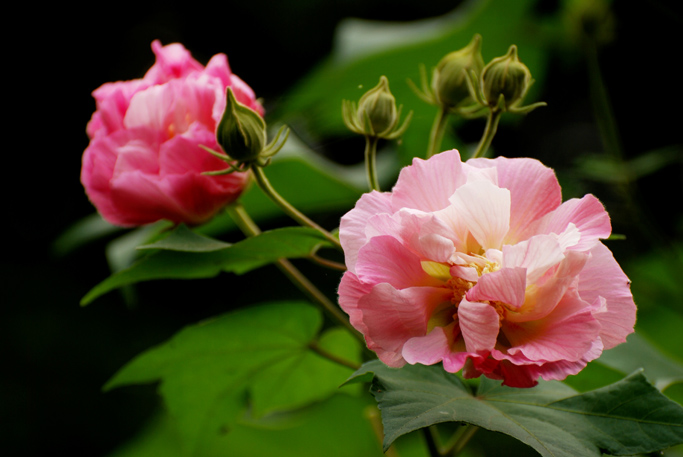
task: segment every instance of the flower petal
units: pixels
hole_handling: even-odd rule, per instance
[[[578,288],[581,298],[594,305],[594,316],[602,324],[601,337],[606,350],[626,341],[626,336],[633,332],[636,318],[636,307],[629,287],[630,281],[615,260],[611,252],[600,242],[590,251],[591,255],[579,278]],[[605,303],[600,303],[603,298]]]
[[[476,167],[483,168],[495,166],[498,172],[498,187],[509,189],[511,202],[509,229],[506,239],[506,244],[513,244],[522,239],[520,236],[525,230],[529,224],[558,207],[562,203],[561,189],[553,170],[545,166],[538,160],[527,158],[509,159],[502,156],[495,159],[480,159],[468,160],[467,164]]]
[[[504,268],[500,270],[482,275],[476,285],[466,293],[467,300],[474,301],[497,301],[511,306],[516,309],[520,308],[524,302],[527,279],[527,270],[524,268],[517,267],[513,268]]]
[[[611,232],[610,218],[603,206],[596,197],[589,194],[580,199],[572,199],[565,202],[554,211],[546,215],[529,228],[527,234],[533,231],[534,234],[563,233],[571,223],[575,225],[580,234],[580,241],[569,248],[571,249],[585,251],[591,249],[601,239],[607,238]]]
[[[361,282],[372,284],[387,283],[398,289],[419,286],[441,286],[443,282],[429,275],[422,267],[420,258],[403,245],[395,238],[391,236],[378,236],[370,239],[359,251],[356,273]]]
[[[450,204],[448,198],[454,193],[457,188],[466,182],[466,177],[462,171],[460,156],[457,149],[440,153],[427,160],[417,158],[413,159],[412,166],[403,168],[400,174],[396,185],[393,189],[392,207],[397,211],[402,208],[410,208],[425,211],[435,211],[445,208]]]
[[[599,337],[601,326],[598,320],[594,318],[587,303],[582,300],[576,292],[568,292],[557,306],[555,311],[542,319],[518,324],[506,322],[502,330],[511,345],[504,358],[514,363],[523,363],[527,360],[537,362],[578,361],[588,352]],[[515,357],[520,354],[523,358]]]
[[[472,235],[484,250],[492,248],[498,249],[502,248],[502,242],[509,229],[510,217],[510,192],[506,189],[497,187],[486,181],[478,181],[459,187],[450,199],[453,212],[457,214],[459,219],[456,223],[464,223]]]
[[[507,245],[503,247],[503,267],[507,268],[514,267],[521,267],[526,269],[526,278],[529,284],[534,283],[551,267],[559,263],[564,259],[564,255],[559,243],[555,237],[547,235],[540,235],[518,243],[515,245]]]
[[[405,362],[401,354],[404,343],[412,338],[426,335],[428,322],[434,310],[445,301],[450,300],[450,291],[444,288],[424,287],[417,287],[399,290],[386,283],[382,283],[373,287],[371,292],[361,297],[357,304],[362,313],[363,322],[367,328],[368,347],[377,353],[380,360],[390,366],[402,366]]]
[[[474,302],[462,299],[458,307],[458,321],[461,333],[466,345],[467,351],[480,354],[490,352],[495,346],[500,327],[500,318],[494,307],[486,303]]]
[[[341,244],[345,254],[346,267],[354,273],[359,249],[367,242],[366,233],[366,227],[368,219],[374,215],[382,213],[392,213],[391,208],[391,195],[387,193],[381,193],[376,191],[372,191],[361,196],[355,207],[341,218],[339,234]]]

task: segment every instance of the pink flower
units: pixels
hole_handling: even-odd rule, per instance
[[[553,171],[534,159],[473,159],[463,164],[456,150],[441,153],[428,160],[415,159],[412,165],[403,169],[391,193],[366,193],[341,221],[340,236],[348,269],[339,286],[339,301],[355,328],[364,334],[368,346],[387,366],[400,367],[406,363],[431,365],[440,362],[448,372],[462,371],[466,378],[485,376],[515,387],[532,387],[538,379],[559,380],[578,372],[605,350],[625,341],[626,336],[633,332],[636,310],[629,288],[629,281],[600,239],[610,236],[610,220],[601,203],[592,194],[562,203],[560,187]]]
[[[180,43],[163,46],[155,40],[151,45],[157,60],[142,79],[106,83],[93,92],[97,108],[86,128],[91,141],[84,153],[81,180],[89,198],[107,221],[122,226],[135,226],[154,222],[161,219],[196,224],[205,222],[224,206],[238,197],[246,184],[247,175],[240,173],[218,176],[206,176],[203,172],[227,168],[225,163],[198,147],[203,145],[216,150],[215,129],[225,107],[227,86],[232,87],[238,101],[263,114],[251,88],[231,72],[225,54],[216,54],[205,67],[198,63]]]

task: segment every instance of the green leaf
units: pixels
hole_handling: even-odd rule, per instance
[[[529,445],[543,456],[561,457],[590,456],[599,457],[603,451],[616,455],[628,455],[659,450],[683,442],[683,408],[659,393],[639,371],[610,386],[581,394],[564,384],[557,382],[543,382],[531,389],[518,389],[501,386],[496,382],[482,377],[476,396],[472,394],[458,377],[445,371],[439,366],[408,365],[401,369],[392,369],[377,361],[366,363],[353,377],[365,375],[370,372],[375,374],[371,389],[382,412],[385,435],[384,445],[385,449],[398,437],[414,430],[438,423],[453,421],[469,423],[490,430],[507,434]]]
[[[184,252],[173,250],[160,250],[141,259],[128,268],[114,274],[90,290],[81,301],[81,305],[86,305],[105,293],[125,285],[156,279],[190,279],[214,277],[222,271],[241,274],[275,261],[281,258],[296,258],[309,256],[319,244],[325,246],[329,244],[319,232],[313,229],[302,227],[289,227],[269,231],[218,250],[203,252]],[[188,229],[179,229],[183,232]]]
[[[139,246],[136,248],[141,250],[146,249],[159,249],[186,252],[210,252],[228,248],[230,244],[201,235],[195,233],[182,223],[177,228],[172,231],[168,237],[150,244]]]
[[[383,457],[381,446],[367,417],[367,411],[376,407],[370,396],[352,397],[342,394],[335,394],[329,399],[302,409],[255,421],[240,419],[228,433],[213,433],[201,447],[201,457],[224,457],[228,456],[251,457],[271,456],[286,457],[347,457],[351,456],[374,457]],[[109,457],[186,457],[192,454],[183,451],[182,442],[177,429],[177,424],[167,415],[159,414],[134,438],[109,455]],[[426,449],[420,435],[414,434],[397,442],[398,455],[402,457],[427,457]]]
[[[97,213],[88,216],[78,221],[72,225],[66,230],[54,241],[52,249],[55,254],[59,256],[65,255],[79,248],[88,243],[123,230],[121,227],[114,226],[106,221]]]
[[[646,340],[637,334],[630,334],[626,343],[604,352],[597,362],[606,366],[624,373],[629,373],[640,368],[644,368],[644,372],[660,391],[675,383],[683,381],[683,366],[667,357],[655,348]]]
[[[182,441],[192,456],[209,437],[229,432],[250,403],[250,414],[257,417],[267,413],[297,408],[327,398],[335,392],[350,370],[321,357],[308,348],[318,332],[322,323],[321,314],[309,305],[301,302],[278,302],[248,308],[185,328],[168,341],[143,353],[120,370],[105,386],[105,390],[125,385],[161,381],[159,390],[182,435]],[[357,359],[359,346],[349,337],[345,342]]]

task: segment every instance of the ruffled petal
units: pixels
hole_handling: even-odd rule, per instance
[[[501,302],[515,309],[520,308],[524,302],[527,279],[527,272],[525,268],[516,267],[514,268],[506,268],[493,272],[485,274],[479,278],[479,280],[475,286],[467,292],[466,296],[469,301],[492,301]]]
[[[509,190],[511,203],[509,227],[509,231],[505,240],[506,244],[513,244],[522,239],[521,235],[531,223],[558,207],[562,203],[561,189],[553,170],[545,166],[538,160],[527,158],[509,159],[502,156],[495,159],[480,159],[468,160],[467,164],[475,167],[484,168],[495,166],[498,172],[498,186]]]
[[[572,199],[565,202],[558,208],[545,216],[530,227],[525,235],[554,233],[559,235],[565,231],[573,223],[580,234],[580,240],[568,248],[575,250],[586,251],[591,249],[601,239],[607,238],[611,232],[611,225],[609,216],[597,198],[589,194],[580,199]]]
[[[574,292],[568,292],[557,306],[556,311],[542,319],[518,324],[506,322],[503,326],[502,330],[511,346],[503,357],[511,362],[523,364],[527,361],[542,362],[570,361],[575,362],[581,359],[593,347],[593,342],[599,339],[601,325],[592,315],[590,307]],[[579,310],[569,314],[568,310]],[[518,354],[523,357],[517,359]]]
[[[367,328],[368,347],[377,353],[380,360],[390,366],[402,366],[405,362],[402,355],[402,349],[405,342],[412,338],[426,335],[429,319],[436,308],[450,298],[450,291],[444,288],[424,287],[417,287],[399,290],[386,283],[375,285],[369,293],[361,297],[357,304],[362,313],[363,322]]]
[[[341,244],[344,251],[346,265],[349,271],[355,272],[355,268],[359,249],[367,242],[366,233],[366,227],[368,219],[374,215],[382,213],[392,213],[391,208],[391,194],[372,191],[361,196],[355,207],[341,218],[339,234]]]
[[[557,238],[547,235],[535,236],[528,240],[523,241],[514,245],[507,245],[503,247],[503,267],[507,268],[514,267],[520,267],[526,269],[527,279],[528,283],[532,284],[539,280],[549,268],[559,263],[564,259],[564,255]]]
[[[484,353],[488,354],[495,346],[500,326],[500,321],[499,316],[494,307],[486,303],[474,302],[463,299],[458,306],[458,319],[459,327],[466,345],[467,351],[480,354]]]
[[[579,277],[578,288],[581,298],[593,305],[594,316],[602,324],[601,337],[606,350],[626,341],[626,336],[633,332],[636,319],[636,307],[630,289],[630,281],[615,260],[611,252],[602,243],[598,243],[590,250],[591,256]]]
[[[356,273],[360,281],[371,284],[388,283],[398,289],[420,286],[431,286],[436,287],[442,285],[442,282],[429,275],[422,267],[420,258],[400,243],[396,238],[389,236],[379,236],[371,238],[359,251]]]
[[[450,203],[448,199],[455,191],[459,187],[466,182],[466,177],[462,171],[460,156],[457,149],[440,153],[427,160],[417,158],[413,159],[412,166],[403,168],[400,174],[396,185],[393,189],[393,195],[392,204],[395,212],[403,208],[417,209],[424,211],[436,211],[447,207]]]
[[[484,250],[492,248],[501,249],[503,240],[509,230],[510,216],[510,192],[506,189],[497,187],[486,181],[477,181],[460,187],[450,199],[452,209],[458,216],[457,224],[464,223],[468,230]]]

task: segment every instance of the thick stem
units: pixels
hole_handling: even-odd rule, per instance
[[[342,250],[341,245],[338,239],[299,211],[290,204],[281,196],[274,189],[265,175],[262,168],[257,165],[253,165],[251,169],[257,183],[263,192],[287,214],[300,224],[317,230],[324,235],[326,239],[332,243],[337,249]]]
[[[485,156],[494,136],[495,136],[502,111],[496,107],[490,109],[484,133],[476,150],[472,158],[477,158]]]
[[[463,449],[479,428],[480,427],[470,424],[468,424],[459,428],[449,443],[444,447],[444,451],[442,455],[447,456],[456,457]]]
[[[318,254],[311,254],[308,258],[313,262],[321,266],[335,270],[343,272],[347,270],[346,266],[344,264],[336,262],[332,260],[326,259],[317,255]]]
[[[424,428],[421,429],[430,457],[442,457],[443,455],[440,451],[436,436],[435,435],[436,429],[432,426]]]
[[[288,278],[292,282],[304,293],[316,303],[333,319],[349,330],[351,334],[365,344],[364,338],[350,323],[346,315],[313,284],[290,262],[285,259],[278,259],[275,264]],[[227,207],[227,210],[235,222],[245,235],[249,237],[255,236],[261,233],[261,231],[241,205],[234,204]]]
[[[376,163],[376,157],[378,138],[376,137],[366,136],[365,159],[367,177],[370,190],[380,191],[380,188],[377,174]]]
[[[448,116],[446,109],[438,109],[430,134],[427,154],[426,158],[430,158],[439,151],[443,137]]]

